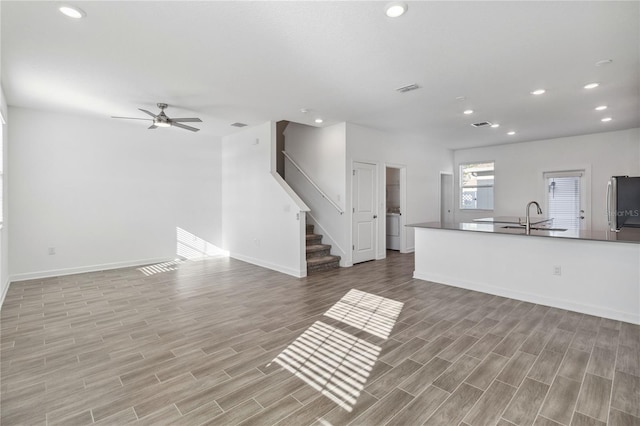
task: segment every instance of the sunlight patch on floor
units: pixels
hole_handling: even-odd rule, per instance
[[[318,320],[273,360],[275,362],[294,374],[318,391],[348,411],[351,411],[359,396],[375,363],[380,352],[381,348]]]
[[[324,315],[365,331],[379,337],[387,340],[395,324],[404,304],[400,302],[358,290],[352,289],[341,299],[327,311]]]
[[[321,321],[316,321],[309,328],[278,355],[273,361],[300,378],[313,388],[333,401],[347,411],[351,412],[367,381],[381,351],[380,347],[357,337],[344,330],[332,326]],[[403,303],[358,290],[352,289],[323,315],[383,339],[388,338],[403,307]]]

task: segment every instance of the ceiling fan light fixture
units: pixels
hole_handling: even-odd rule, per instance
[[[70,18],[75,19],[80,19],[85,17],[86,13],[81,9],[75,6],[67,5],[61,5],[58,9],[61,13]]]
[[[387,17],[394,18],[399,17],[405,13],[409,9],[406,3],[397,1],[389,3],[385,6],[385,13]]]
[[[154,121],[154,125],[158,127],[171,127],[171,123],[170,122],[162,121]]]

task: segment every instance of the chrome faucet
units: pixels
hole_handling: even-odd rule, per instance
[[[533,203],[537,208],[537,212],[538,214],[542,214],[542,210],[539,205],[536,201],[532,201],[527,204],[526,209],[526,214],[525,231],[527,235],[529,235],[531,230],[530,213],[530,207]]]

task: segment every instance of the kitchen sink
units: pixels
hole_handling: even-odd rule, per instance
[[[529,229],[533,230],[546,231],[551,231],[562,232],[567,231],[567,228],[556,228],[536,227],[532,227]],[[515,225],[509,225],[501,227],[504,229],[520,229],[524,230],[526,226],[522,225],[523,226]]]

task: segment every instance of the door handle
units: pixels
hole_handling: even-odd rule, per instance
[[[377,219],[377,215],[373,215],[373,219]]]

